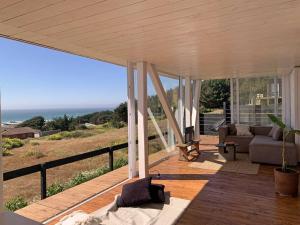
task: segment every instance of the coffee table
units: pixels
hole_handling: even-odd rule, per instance
[[[236,150],[239,145],[238,143],[232,142],[223,142],[225,143],[220,143],[215,146],[219,148],[219,152],[225,159],[230,160],[236,160]]]

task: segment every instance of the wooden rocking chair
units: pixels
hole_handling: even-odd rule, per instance
[[[194,127],[193,126],[185,128],[184,141],[186,143],[175,145],[179,148],[180,154],[179,160],[190,161],[196,160],[199,157],[200,153],[200,148],[199,146],[200,140],[195,140],[194,137]]]

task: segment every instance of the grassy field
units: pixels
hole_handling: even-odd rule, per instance
[[[120,143],[127,142],[127,127],[118,129],[114,128],[106,128],[103,126],[98,126],[91,129],[81,130],[76,134],[62,134],[62,138],[44,137],[25,140],[25,143],[22,147],[11,149],[12,155],[3,157],[4,171],[8,171],[20,168],[69,156],[93,150],[98,148],[115,145]],[[108,164],[108,156],[106,153],[105,155],[88,159],[62,166],[47,170],[47,185],[49,186],[54,183],[63,183],[68,181],[73,177],[77,175],[82,171],[86,171],[100,168]],[[34,174],[30,175],[4,182],[4,197],[6,202],[16,196],[22,196],[27,202],[32,202],[40,199],[40,176],[39,172]],[[163,149],[159,139],[149,142],[149,148],[152,153],[161,149]],[[127,149],[114,152],[114,159],[127,158]],[[156,134],[155,130],[149,122],[149,135]],[[160,121],[160,126],[165,127],[165,121]]]

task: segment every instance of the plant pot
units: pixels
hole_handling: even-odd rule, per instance
[[[275,185],[275,189],[277,193],[283,196],[292,196],[296,197],[298,195],[298,191],[299,173],[296,171],[288,168],[286,172],[283,172],[281,168],[276,168],[274,169]]]

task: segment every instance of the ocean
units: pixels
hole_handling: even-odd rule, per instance
[[[106,110],[111,110],[114,108],[106,108],[102,107],[104,108],[83,108],[55,109],[30,109],[2,110],[2,123],[15,122],[21,122],[36,116],[42,116],[47,120],[51,120],[57,117],[65,116],[64,115],[64,114],[75,117],[95,112],[98,112]]]

